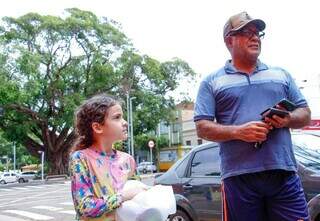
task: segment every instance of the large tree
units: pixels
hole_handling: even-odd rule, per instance
[[[18,142],[26,147],[32,156],[39,156],[38,151],[45,151],[46,160],[50,165],[50,173],[66,173],[69,150],[75,138],[75,133],[73,127],[73,113],[76,107],[85,99],[94,94],[105,92],[122,97],[124,101],[127,94],[137,97],[133,101],[135,113],[135,134],[155,128],[159,120],[168,118],[169,111],[173,106],[173,99],[166,94],[177,88],[180,78],[191,77],[195,74],[186,63],[179,59],[175,59],[165,62],[160,62],[146,55],[140,55],[133,47],[129,40],[122,32],[119,24],[106,18],[99,18],[91,12],[74,9],[68,9],[63,17],[45,16],[34,13],[30,13],[17,18],[3,17],[0,29],[0,104],[4,109],[4,114],[0,119],[0,126],[3,130],[7,139]]]

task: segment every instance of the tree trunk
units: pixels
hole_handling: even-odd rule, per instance
[[[61,148],[61,151],[55,152],[49,152],[47,162],[49,163],[48,174],[49,175],[68,174],[69,156],[69,148]]]

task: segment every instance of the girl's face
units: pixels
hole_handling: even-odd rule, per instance
[[[105,117],[103,126],[102,124],[101,127],[101,132],[102,138],[107,140],[109,142],[113,142],[127,139],[127,123],[123,118],[123,113],[122,109],[120,105],[116,104],[108,109],[108,112]]]

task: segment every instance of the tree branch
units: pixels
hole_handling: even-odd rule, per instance
[[[44,151],[44,147],[45,146],[41,145],[28,136],[27,136],[24,142],[23,142],[25,146],[30,153],[31,154],[34,156],[38,157],[39,155],[38,151]]]
[[[58,152],[64,142],[68,134],[68,132],[70,128],[70,127],[65,126],[60,133],[57,139],[55,145]]]
[[[76,134],[74,129],[67,137],[65,140],[64,145],[64,147],[68,147],[66,149],[70,148],[74,142],[76,137]]]
[[[16,104],[9,104],[8,107],[9,108],[16,110],[17,112],[25,114],[29,116],[39,124],[42,124],[44,121],[39,117],[38,113],[26,107]]]

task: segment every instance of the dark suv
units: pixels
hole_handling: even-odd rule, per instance
[[[216,143],[207,143],[194,148],[185,156],[177,162],[164,174],[156,178],[155,184],[172,185],[175,194],[177,206],[177,213],[170,216],[170,221],[190,221],[221,220],[221,188],[220,165],[219,148]],[[298,165],[298,172],[300,176],[308,202],[309,211],[313,221],[320,221],[320,151],[320,137],[308,134],[293,134],[294,149]]]

